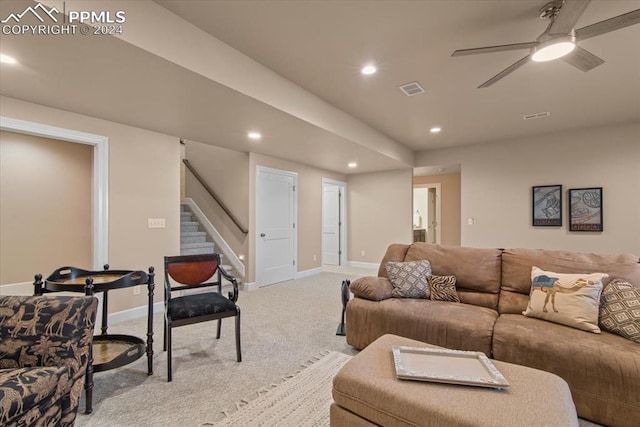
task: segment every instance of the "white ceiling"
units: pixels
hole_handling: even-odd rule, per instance
[[[159,4],[212,36],[308,91],[312,95],[343,111],[389,139],[413,151],[502,140],[581,128],[640,121],[640,24],[586,40],[579,45],[607,61],[586,74],[563,62],[529,63],[489,88],[476,89],[483,82],[527,54],[526,50],[451,58],[451,53],[457,49],[532,41],[547,27],[536,15],[545,1],[237,1],[155,1]],[[185,64],[160,57],[144,49],[114,37],[19,37],[2,35],[0,39],[0,50],[18,57],[19,67],[2,66],[0,94],[207,143],[274,156],[344,173],[354,173],[345,167],[348,161],[358,161],[358,172],[395,169],[414,165],[369,146],[367,141],[307,119],[303,113],[292,114],[281,107],[195,72]],[[639,8],[640,1],[606,1],[592,1],[578,23],[578,28]],[[418,80],[427,93],[407,98],[397,86]],[[0,16],[4,17],[32,2],[0,2]],[[260,143],[248,142],[245,131],[258,127],[266,137]],[[380,70],[373,76],[362,76],[358,71],[365,62],[375,62]],[[522,115],[550,111],[549,118],[525,121]],[[441,134],[429,134],[430,126],[442,126]],[[118,2],[125,11],[130,2]],[[181,40],[187,49],[190,40]],[[92,5],[109,3],[95,0]]]

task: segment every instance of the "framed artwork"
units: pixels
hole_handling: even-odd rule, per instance
[[[562,185],[549,185],[545,186],[532,186],[532,226],[562,226]]]
[[[569,189],[569,211],[570,215],[569,220],[569,231],[594,231],[598,232],[603,231],[603,212],[602,199],[603,191],[602,187]]]

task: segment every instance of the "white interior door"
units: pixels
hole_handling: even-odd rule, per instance
[[[341,187],[335,184],[323,183],[323,194],[322,205],[323,209],[322,218],[322,264],[329,265],[340,265],[340,255],[341,251],[340,238],[340,232],[341,220],[340,222]]]
[[[293,279],[295,271],[296,221],[296,203],[295,190],[297,179],[296,173],[266,168],[258,166],[256,182],[256,279],[258,287]]]

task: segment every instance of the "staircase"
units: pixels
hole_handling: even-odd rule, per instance
[[[181,205],[181,223],[180,246],[180,255],[190,255],[215,253],[215,245],[205,231],[201,231],[202,228],[200,223],[189,210],[187,206]],[[232,266],[224,263],[224,254],[221,253],[222,267],[227,272],[235,277],[239,286],[242,282],[242,278],[235,275]],[[223,285],[227,282],[224,278]]]
[[[181,225],[180,254],[185,255],[206,254],[215,252],[215,247],[213,242],[207,241],[208,237],[206,232],[200,230],[200,223],[192,218],[192,213],[187,210],[184,206],[181,206]]]

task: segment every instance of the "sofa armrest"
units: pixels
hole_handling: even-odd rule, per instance
[[[356,297],[374,301],[379,301],[391,298],[393,287],[388,279],[383,277],[368,276],[362,277],[355,280],[350,284],[350,290]]]

